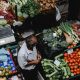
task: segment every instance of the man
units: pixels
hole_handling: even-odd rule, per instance
[[[25,40],[20,49],[18,55],[18,62],[20,67],[21,67],[23,75],[25,79],[26,80],[38,80],[38,75],[37,77],[38,73],[37,74],[38,71],[36,67],[40,62],[41,60],[41,56],[39,52],[38,50],[37,52],[36,46],[37,42],[37,38],[34,36],[32,31],[28,31],[30,32],[25,32],[22,36]]]

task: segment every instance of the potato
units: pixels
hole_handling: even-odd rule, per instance
[[[50,9],[55,7],[55,0],[37,0],[41,7],[40,11],[42,11]]]

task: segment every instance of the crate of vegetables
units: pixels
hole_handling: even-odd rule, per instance
[[[80,48],[78,48],[74,50],[72,49],[71,49],[67,52],[64,53],[64,59],[66,63],[67,61],[67,63],[70,68],[70,70],[74,75],[79,74],[80,74]]]
[[[54,65],[55,64],[57,68],[57,70],[61,70],[62,72],[61,76],[62,75],[63,75],[62,79],[64,79],[73,80],[74,78],[74,80],[78,78],[80,78],[80,45],[77,46],[72,48],[67,49],[64,53],[65,54],[61,54],[55,57]]]

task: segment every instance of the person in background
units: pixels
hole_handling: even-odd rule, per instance
[[[38,42],[36,36],[35,36],[33,31],[27,31],[29,32],[24,32],[22,35],[22,36],[25,40],[22,45],[18,53],[18,63],[22,71],[23,76],[25,79],[26,80],[39,80],[38,77],[38,71],[43,70],[40,64],[42,58],[41,54],[38,50],[36,46],[37,46]],[[44,73],[43,76],[45,76]]]

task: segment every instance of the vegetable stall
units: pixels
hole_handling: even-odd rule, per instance
[[[19,73],[19,77],[18,76],[18,66],[16,58],[17,56],[17,49],[21,46],[17,44],[22,40],[20,36],[21,32],[28,29],[29,26],[32,30],[35,25],[36,27],[35,32],[37,37],[39,37],[41,43],[42,42],[44,46],[44,47],[47,57],[42,60],[41,62],[44,70],[48,79],[49,80],[79,80],[80,78],[80,27],[80,22],[76,22],[62,21],[58,22],[54,20],[54,18],[56,14],[55,5],[56,7],[56,0],[3,0],[5,1],[0,1],[0,12],[1,10],[0,17],[0,60],[0,74],[1,80],[3,77],[3,80],[13,80],[12,77],[12,75],[15,80],[18,80],[18,78],[21,77],[21,73]],[[19,26],[20,30],[18,32],[18,28]],[[58,25],[52,25],[56,23]],[[46,30],[46,25],[48,26]],[[23,79],[22,77],[21,80]],[[40,30],[39,28],[40,26]],[[15,31],[14,29],[15,27]]]

